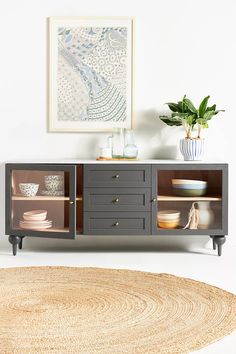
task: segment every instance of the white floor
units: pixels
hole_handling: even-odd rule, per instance
[[[223,255],[219,258],[212,249],[212,244],[207,237],[192,237],[189,240],[185,237],[158,238],[152,237],[147,238],[141,237],[99,237],[92,236],[88,237],[81,237],[71,241],[46,239],[24,238],[23,250],[18,252],[17,256],[13,257],[11,253],[11,248],[6,239],[0,239],[0,267],[40,266],[51,265],[77,266],[115,268],[122,268],[147,271],[159,273],[163,272],[191,278],[217,286],[236,294],[236,246],[231,245],[228,241],[223,247]],[[220,354],[224,353],[231,354],[236,354],[236,332],[221,340],[197,352],[200,353]]]

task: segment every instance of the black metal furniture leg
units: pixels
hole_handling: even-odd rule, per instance
[[[23,240],[24,236],[22,236],[19,244],[19,249],[22,249],[23,244]]]
[[[226,241],[226,237],[222,235],[223,236],[214,236],[214,241],[215,243],[218,247],[218,256],[221,256],[222,254],[222,246]]]
[[[214,239],[215,236],[210,236],[211,239],[212,237],[213,246],[213,250],[216,250],[216,243]]]
[[[8,239],[11,244],[12,244],[13,255],[14,257],[17,253],[17,245],[20,244],[21,240],[21,237],[17,236],[10,235]]]

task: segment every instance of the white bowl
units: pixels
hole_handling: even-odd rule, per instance
[[[47,215],[47,211],[45,210],[31,210],[33,211],[24,212],[23,215],[23,219],[27,221],[44,221],[46,219]]]
[[[157,216],[158,218],[158,220],[163,221],[171,221],[176,220],[180,218],[180,212],[177,210],[165,210],[163,211],[159,211]]]
[[[201,185],[206,186],[208,182],[200,180],[184,179],[172,179],[172,184],[175,185]]]
[[[22,195],[29,197],[32,197],[36,195],[38,191],[39,187],[39,184],[33,183],[19,183],[19,187]]]

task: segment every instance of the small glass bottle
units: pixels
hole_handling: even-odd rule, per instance
[[[129,158],[133,159],[137,158],[138,154],[138,149],[136,145],[135,144],[134,139],[134,135],[132,130],[126,130],[125,135],[125,139],[124,156],[125,158]]]

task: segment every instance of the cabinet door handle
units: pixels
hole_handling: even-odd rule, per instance
[[[112,225],[116,227],[117,226],[119,226],[119,222],[116,222]]]
[[[119,202],[119,198],[117,198],[113,200],[113,203],[118,203]]]
[[[118,179],[120,177],[119,174],[117,174],[113,176],[114,179]]]
[[[69,204],[72,205],[74,204],[74,201],[70,201]]]

